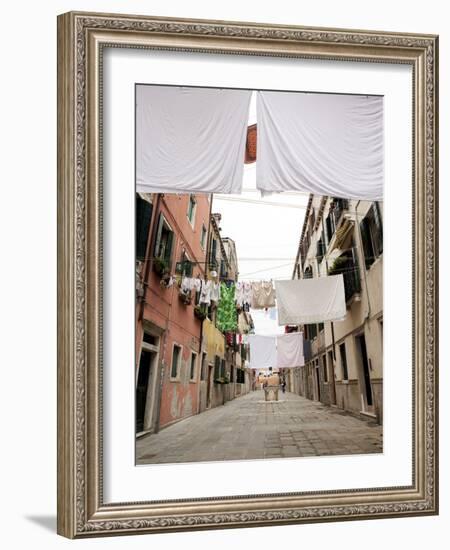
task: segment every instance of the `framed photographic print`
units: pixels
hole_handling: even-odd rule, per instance
[[[58,17],[58,532],[69,538],[434,514],[438,512],[437,323],[437,145],[438,40],[437,36],[71,12]]]

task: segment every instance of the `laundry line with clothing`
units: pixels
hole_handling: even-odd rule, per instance
[[[247,338],[250,350],[250,357],[249,368],[256,370],[271,370],[278,369],[280,370],[299,367],[304,366],[303,337],[303,332],[294,332],[280,335],[249,335]]]
[[[237,316],[239,311],[250,312],[250,309],[262,309],[267,310],[277,307],[278,325],[295,325],[317,323],[328,321],[340,321],[345,319],[346,307],[344,281],[342,274],[317,278],[284,280],[234,281],[229,280],[225,282],[212,279],[204,279],[185,276],[175,282],[180,286],[180,293],[190,299],[195,290],[195,305],[209,307],[213,303],[217,308],[218,329],[232,331],[237,329]]]

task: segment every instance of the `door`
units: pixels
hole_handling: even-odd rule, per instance
[[[366,343],[364,334],[355,337],[358,345],[360,360],[360,376],[361,390],[363,406],[363,410],[367,412],[373,412],[373,396],[370,375],[370,371],[367,353]]]
[[[148,390],[150,385],[152,366],[155,353],[144,349],[141,351],[136,388],[136,433],[143,432],[145,420],[146,415]]]

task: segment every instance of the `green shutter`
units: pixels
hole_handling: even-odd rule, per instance
[[[136,260],[144,260],[146,255],[148,236],[152,213],[152,204],[138,196],[136,198]]]
[[[166,263],[167,267],[171,265],[172,250],[173,246],[174,234],[171,230],[169,233],[168,231],[167,241],[164,253],[164,259]]]
[[[163,222],[164,222],[162,213],[159,213],[158,223],[154,250],[154,257],[160,258],[161,235],[162,237]]]

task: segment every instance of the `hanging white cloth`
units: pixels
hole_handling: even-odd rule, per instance
[[[212,282],[211,283],[210,300],[215,302],[218,303],[220,299],[220,283]]]
[[[303,340],[303,333],[299,332],[295,333],[285,334],[277,336],[277,368],[292,368],[299,367],[304,365]]]
[[[277,360],[276,345],[276,336],[248,335],[248,342],[250,346],[250,363],[249,368],[256,369],[262,369],[272,367],[272,368],[276,367]]]
[[[276,281],[278,320],[278,325],[319,323],[329,321],[339,321],[344,319],[346,314],[346,306],[343,274],[307,279]]]
[[[286,191],[298,191],[320,195],[376,201],[383,200],[384,163],[383,124],[383,98],[374,96],[257,91],[257,108],[258,130],[256,174],[257,187],[265,194]]]
[[[254,309],[263,309],[273,307],[275,306],[275,290],[272,281],[256,281],[252,283],[252,298],[251,307]]]
[[[242,186],[245,149],[251,91],[243,90],[196,88],[169,86],[139,85],[136,89],[136,180],[138,192],[159,193],[240,193]]]

